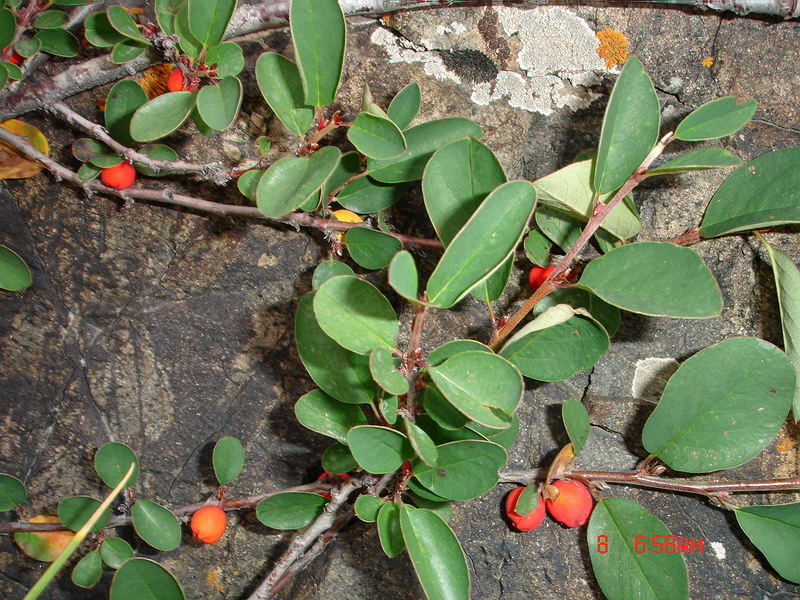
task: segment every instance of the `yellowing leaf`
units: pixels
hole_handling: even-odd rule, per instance
[[[70,541],[75,534],[70,531],[57,531],[53,532],[17,532],[14,537],[16,543],[25,554],[34,559],[44,562],[51,562],[55,560]],[[52,516],[44,516],[40,515],[29,519],[30,523],[59,523],[59,518]]]
[[[0,180],[29,178],[37,174],[43,167],[37,163],[23,157],[7,144],[0,142]],[[10,119],[0,124],[0,126],[17,135],[25,138],[35,148],[44,154],[49,154],[49,146],[46,138],[36,127],[16,119]]]

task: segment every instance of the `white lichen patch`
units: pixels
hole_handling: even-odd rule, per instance
[[[371,37],[372,42],[384,48],[387,53],[390,63],[421,63],[427,75],[440,80],[448,80],[457,84],[461,84],[461,79],[446,67],[438,52],[427,51],[423,46],[413,47],[407,44],[402,45],[400,40],[389,31],[379,28],[374,31]]]
[[[636,368],[633,380],[631,386],[631,395],[636,398],[645,399],[655,399],[659,398],[669,379],[679,367],[678,363],[674,358],[650,357],[636,361]]]
[[[719,542],[711,542],[710,545],[715,555],[718,560],[724,560],[727,554],[725,548],[723,544]]]

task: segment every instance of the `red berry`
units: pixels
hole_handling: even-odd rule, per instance
[[[534,266],[529,273],[529,280],[530,286],[533,291],[536,291],[553,271],[555,268],[554,266],[544,267]]]
[[[182,91],[184,87],[185,77],[181,69],[176,67],[171,73],[167,81],[167,89],[172,92]]]
[[[13,64],[18,65],[19,65],[23,62],[26,59],[15,51],[8,57],[7,61]]]
[[[584,484],[574,480],[556,480],[551,484],[559,490],[559,496],[554,500],[546,499],[546,506],[548,514],[555,520],[570,528],[583,525],[587,522],[592,511],[594,503],[592,495]]]
[[[190,526],[193,536],[205,543],[212,544],[218,541],[222,536],[226,530],[227,520],[226,514],[219,506],[213,505],[209,505],[201,508],[192,515]]]
[[[102,181],[108,186],[118,190],[122,190],[131,186],[134,182],[136,178],[136,171],[132,164],[126,160],[117,165],[102,170],[101,177]]]
[[[532,512],[526,515],[521,515],[516,512],[516,508],[519,497],[526,488],[524,486],[520,486],[511,491],[507,496],[505,506],[506,510],[506,514],[514,527],[520,531],[529,531],[538,527],[543,520],[545,513],[545,503],[540,493],[538,503]]]

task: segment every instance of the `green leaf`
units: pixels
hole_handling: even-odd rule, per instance
[[[718,286],[712,274],[697,253],[690,249],[665,242],[640,242],[621,246],[590,262],[586,267],[579,282],[579,287],[590,291],[610,304],[629,311],[648,315],[688,318],[701,318],[717,316],[722,311],[722,300]]]
[[[352,276],[337,276],[327,281],[316,291],[313,302],[314,312],[320,327],[341,346],[359,354],[368,355],[374,347],[381,346],[393,349],[399,328],[395,312],[388,300],[371,284]]]
[[[781,316],[784,344],[784,350],[788,356],[795,370],[796,378],[792,409],[794,423],[800,422],[800,272],[792,259],[774,248],[761,238],[770,256],[775,280]]]
[[[74,157],[81,162],[86,162],[92,159],[95,155],[104,153],[105,147],[95,140],[87,138],[79,138],[72,143],[71,147],[71,151]]]
[[[316,291],[302,297],[299,303],[295,320],[295,337],[299,354],[304,366],[315,383],[325,392],[337,400],[347,403],[371,403],[377,388],[369,371],[368,358],[345,349],[325,333],[320,327],[314,314],[313,301]]]
[[[22,79],[23,75],[21,69],[15,64],[11,63],[7,61],[2,61],[0,64],[6,71],[9,79],[18,80]]]
[[[18,505],[24,503],[27,499],[27,494],[24,486],[20,480],[10,475],[6,474],[0,473],[0,512],[10,511]]]
[[[461,118],[447,118],[427,122],[408,129],[404,132],[408,151],[395,158],[385,160],[369,159],[368,164],[368,172],[373,179],[386,183],[397,183],[421,179],[426,165],[428,161],[435,151],[448,143],[469,136],[479,139],[483,134],[478,125],[472,120]]]
[[[620,310],[609,304],[588,291],[576,288],[556,288],[538,303],[532,312],[532,316],[537,316],[553,306],[560,304],[567,304],[576,309],[581,308],[588,310],[592,317],[601,323],[608,333],[609,337],[613,336],[619,327],[620,319]]]
[[[244,68],[245,64],[243,53],[241,47],[237,44],[233,42],[224,42],[207,48],[205,60],[207,66],[215,66],[217,77],[222,78],[230,77],[238,75]]]
[[[190,30],[197,40],[206,46],[214,46],[221,42],[236,7],[236,0],[188,0],[188,21]]]
[[[32,276],[28,267],[22,258],[13,251],[5,246],[0,245],[0,289],[11,291],[19,291],[31,285],[32,281]]]
[[[238,78],[231,76],[220,79],[217,85],[210,85],[200,88],[197,99],[197,108],[203,121],[213,129],[218,130],[224,130],[231,126],[236,119],[242,102],[242,85]]]
[[[621,187],[638,168],[657,142],[660,122],[660,105],[651,81],[638,57],[630,56],[622,70],[609,99],[603,122],[594,173],[594,189],[601,194],[613,192]]]
[[[244,464],[244,449],[238,439],[230,437],[223,437],[216,443],[213,451],[212,460],[214,470],[218,483],[222,486],[226,486],[238,476]]]
[[[800,584],[800,565],[796,559],[800,551],[800,503],[753,506],[736,509],[734,511],[738,524],[753,544],[763,553],[767,560],[780,576],[794,583]]]
[[[82,164],[77,173],[78,177],[81,182],[85,182],[94,179],[100,175],[103,170],[90,163]]]
[[[684,560],[680,553],[657,553],[653,544],[643,545],[654,536],[671,536],[670,532],[660,520],[636,502],[625,498],[608,498],[598,502],[593,511],[587,529],[587,543],[594,574],[605,596],[610,600],[630,600],[633,596],[639,600],[688,600],[688,580]],[[607,540],[607,548],[598,552],[599,539]]]
[[[184,2],[178,10],[173,23],[174,27],[174,32],[179,38],[178,46],[190,59],[196,59],[202,50],[203,46],[201,42],[195,38],[191,31],[189,23],[189,11],[188,4]]]
[[[549,310],[553,311],[560,307],[568,311],[567,320],[541,328],[537,319],[546,318],[549,311],[519,330],[500,351],[500,355],[508,360],[518,368],[523,375],[541,381],[561,381],[590,368],[605,354],[609,347],[609,337],[604,327],[593,319],[575,314],[574,309],[565,305],[558,305]]]
[[[395,395],[400,395],[408,392],[408,381],[404,375],[398,371],[398,365],[399,361],[393,358],[392,352],[386,347],[378,346],[371,351],[369,364],[371,373],[373,377],[380,387],[390,394]]]
[[[180,8],[186,5],[185,0],[155,0],[155,14],[157,22],[164,34],[168,36],[175,34],[175,25],[176,15]]]
[[[0,50],[9,46],[15,37],[17,25],[13,10],[12,12],[9,8],[2,8],[0,11]]]
[[[127,10],[120,5],[112,5],[107,10],[107,17],[110,24],[118,33],[127,38],[134,41],[145,44],[149,44],[148,40],[142,35],[136,22]]]
[[[39,14],[34,21],[33,27],[39,29],[52,29],[59,28],[67,24],[69,17],[65,12],[58,10],[48,10]],[[2,18],[0,15],[0,30],[3,30]],[[8,45],[9,41],[4,43],[0,43],[0,47],[4,47]],[[4,41],[0,36],[0,42]]]
[[[251,201],[255,202],[257,198],[257,188],[260,181],[265,172],[264,170],[253,169],[245,172],[237,179],[237,187],[241,193]]]
[[[299,492],[283,492],[267,497],[256,506],[256,515],[259,521],[265,525],[274,529],[285,530],[299,529],[308,525],[321,515],[329,499],[318,494]]]
[[[485,436],[490,441],[498,444],[508,451],[515,444],[519,431],[520,423],[519,414],[515,413],[511,424],[508,428],[499,431],[495,430],[490,430],[476,423],[469,423],[469,430],[478,432]]]
[[[139,153],[143,154],[154,160],[173,161],[177,161],[179,157],[177,153],[171,148],[163,144],[149,144],[139,149]],[[164,171],[157,171],[139,162],[134,162],[137,171],[149,177],[162,177],[169,176],[171,173]]]
[[[312,287],[315,291],[327,280],[338,275],[354,275],[353,270],[344,262],[336,260],[327,260],[320,263],[316,268],[312,277]]]
[[[263,53],[256,62],[256,76],[259,88],[265,100],[278,118],[289,130],[299,136],[303,136],[311,125],[314,119],[314,109],[306,104],[304,99],[301,76],[297,67],[292,61],[276,53]]]
[[[428,600],[468,600],[470,596],[470,579],[465,556],[455,535],[447,524],[436,513],[422,508],[418,509],[405,505],[400,512],[400,521],[403,538],[413,565]]]
[[[513,365],[499,356],[481,351],[470,351],[457,354],[435,367],[429,367],[427,370],[437,387],[450,403],[471,420],[495,429],[503,429],[509,426],[514,413],[522,397],[523,387],[522,377]]]
[[[91,157],[90,162],[93,165],[101,169],[109,168],[120,164],[124,160],[120,155],[100,153]]]
[[[71,574],[71,579],[74,584],[80,587],[89,588],[99,582],[102,576],[102,562],[99,550],[93,550],[84,556],[74,567]]]
[[[16,52],[25,58],[30,58],[40,51],[42,47],[42,43],[38,38],[34,37],[18,41],[13,45]]]
[[[64,57],[74,57],[78,55],[80,48],[79,42],[73,34],[63,29],[53,29],[51,30],[43,30],[36,33],[34,38],[40,42],[40,47],[41,51],[57,56]]]
[[[733,166],[739,166],[743,163],[739,157],[720,147],[707,147],[694,150],[679,156],[657,167],[648,170],[648,176],[679,173]]]
[[[465,138],[447,144],[435,152],[426,166],[422,181],[426,209],[437,235],[446,247],[467,222],[487,196],[507,180],[501,165],[491,150],[473,138]]]
[[[123,64],[131,61],[137,58],[146,50],[146,47],[136,42],[125,40],[116,44],[113,49],[111,55],[111,61],[116,64]]]
[[[358,497],[354,505],[356,516],[363,521],[368,522],[376,522],[380,510],[386,501],[381,498],[367,494],[363,494]]]
[[[422,406],[430,418],[442,429],[451,431],[462,430],[471,420],[460,411],[435,387],[431,386],[423,389],[420,395]],[[432,432],[430,427],[424,428],[438,444],[465,438],[461,436],[441,435],[437,436],[436,432]],[[476,436],[466,435],[466,439],[476,439]]]
[[[122,144],[129,146],[133,144],[133,139],[130,134],[130,123],[135,112],[147,102],[147,95],[139,83],[133,80],[123,80],[114,85],[107,97],[104,115],[106,127],[113,138]]]
[[[117,570],[126,561],[134,557],[134,552],[130,545],[124,540],[118,537],[106,537],[101,544],[99,552],[103,561],[110,567]]]
[[[137,482],[140,471],[138,459],[133,451],[126,445],[114,442],[109,442],[100,447],[95,454],[94,465],[96,471],[103,482],[109,487],[114,488],[123,480],[133,462],[136,466],[134,472],[127,483],[127,487],[131,487]]]
[[[413,82],[403,88],[392,100],[387,110],[387,115],[401,130],[407,128],[416,116],[419,111],[421,100],[421,92],[418,84]]]
[[[133,504],[131,508],[131,516],[134,529],[139,537],[152,547],[164,551],[174,549],[180,544],[181,536],[181,529],[177,518],[167,509],[147,499],[142,499]]]
[[[310,158],[286,157],[272,164],[262,177],[257,190],[258,209],[265,215],[271,217],[278,217],[289,213],[296,209],[321,188],[334,171],[341,155],[340,150],[332,145],[317,150]]]
[[[358,463],[363,469],[371,473],[381,474],[393,472],[401,466],[404,460],[413,456],[414,452],[408,439],[401,433],[391,428],[365,425],[352,428],[348,434],[348,444],[351,452]]]
[[[184,600],[185,597],[180,585],[172,574],[157,563],[149,559],[135,558],[125,562],[116,573],[112,581],[110,593],[110,600]]]
[[[430,352],[427,358],[427,363],[431,366],[435,367],[451,357],[464,352],[471,351],[479,351],[488,353],[492,353],[491,349],[487,346],[475,340],[467,339],[460,339],[447,342]]]
[[[657,407],[647,420],[642,435],[643,446],[674,469],[691,473],[708,472],[737,466],[755,457],[777,434],[791,406],[795,383],[795,375],[788,357],[772,344],[755,338],[732,338],[702,350],[684,362],[670,380]]]
[[[353,123],[348,129],[347,135],[348,139],[356,148],[360,152],[368,157],[379,159],[389,159],[397,156],[406,151],[406,144],[404,136],[396,124],[388,119],[365,112],[361,112],[356,117]]]
[[[101,48],[112,47],[127,38],[113,28],[105,12],[92,13],[87,17],[84,23],[85,29],[85,36],[88,42],[94,46]]]
[[[381,414],[390,425],[396,423],[398,416],[397,412],[398,410],[399,400],[397,396],[387,395],[379,398],[378,406]]]
[[[2,90],[5,86],[8,81],[9,77],[8,72],[4,66],[0,63],[0,90]]]
[[[342,189],[335,199],[341,206],[358,214],[371,214],[389,208],[401,197],[407,188],[406,184],[393,185],[377,182],[366,175],[351,182]]]
[[[101,501],[85,496],[66,497],[60,501],[58,507],[58,517],[62,524],[73,531],[77,532],[92,516],[101,505]],[[89,532],[96,532],[104,529],[110,519],[110,513],[107,509],[103,514],[91,528]]]
[[[161,95],[147,102],[135,111],[130,123],[130,132],[133,139],[142,142],[152,141],[165,136],[177,130],[188,118],[195,106],[197,94],[196,92],[180,91]]]
[[[400,524],[400,514],[403,509],[401,504],[393,502],[385,502],[379,511],[377,518],[377,527],[381,546],[385,554],[389,557],[394,557],[401,553],[405,546]]]
[[[265,136],[261,136],[256,139],[256,144],[259,150],[259,154],[262,156],[266,156],[271,146],[271,140]]]
[[[332,102],[335,98],[343,70],[346,42],[346,25],[343,13],[337,0],[293,0],[290,7],[290,24],[295,56],[302,78],[306,104],[313,106],[323,106]]]
[[[795,167],[800,161],[800,147],[793,147],[764,154],[735,170],[718,189],[711,201],[701,224],[700,232],[703,237],[709,238],[747,230],[800,222],[800,170]]]
[[[492,442],[476,440],[465,440],[450,442],[437,446],[438,458],[436,467],[430,467],[420,462],[414,461],[414,476],[424,487],[441,497],[450,500],[468,500],[479,496],[493,488],[498,482],[498,469],[507,462],[507,454],[502,447]]]
[[[427,290],[429,300],[432,305],[443,308],[448,308],[454,305],[473,287],[498,269],[514,251],[526,229],[536,201],[536,194],[532,184],[524,181],[512,181],[501,186],[488,196],[452,241],[428,281]]]
[[[537,230],[532,230],[525,238],[523,246],[527,258],[537,266],[545,267],[549,266],[550,260],[550,254],[551,244],[547,237]]]
[[[434,443],[425,431],[407,419],[403,419],[403,423],[406,434],[411,444],[419,458],[427,465],[432,467],[436,466],[438,458],[438,452]]]
[[[514,257],[510,256],[505,262],[486,279],[471,290],[470,294],[477,299],[488,303],[498,300],[507,286],[513,269]]]
[[[301,424],[312,431],[331,437],[342,443],[347,444],[347,434],[352,427],[360,425],[366,425],[368,422],[362,410],[356,405],[343,403],[331,397],[319,390],[313,390],[299,398],[294,409],[296,417]]]
[[[353,227],[347,231],[344,243],[354,261],[363,268],[373,270],[385,267],[390,263],[395,254],[403,248],[402,244],[396,237],[367,227]]]
[[[337,442],[328,448],[324,453],[321,461],[323,469],[332,473],[345,473],[355,469],[358,465],[351,453],[349,447],[343,444]]]
[[[699,141],[719,138],[733,134],[743,128],[753,116],[757,108],[757,103],[753,98],[740,104],[734,96],[728,96],[711,101],[701,106],[684,118],[675,130],[675,138],[686,141]]]
[[[535,483],[527,485],[518,498],[514,510],[518,515],[525,516],[529,514],[535,510],[541,500],[542,501],[539,490],[539,485]]]
[[[437,515],[448,524],[451,521],[453,516],[453,510],[451,507],[449,502],[439,502],[430,500],[422,497],[412,492],[407,492],[405,496],[410,501],[416,506],[420,508],[429,510]]]
[[[388,283],[393,290],[405,298],[411,301],[416,301],[418,290],[418,275],[415,263],[412,255],[407,250],[402,250],[395,255],[390,264],[388,275]]]
[[[582,402],[574,399],[568,399],[562,405],[562,419],[566,430],[572,444],[575,455],[579,455],[585,444],[588,438],[590,427],[590,423],[588,413]]]

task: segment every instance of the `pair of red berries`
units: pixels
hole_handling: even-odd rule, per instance
[[[538,503],[533,511],[525,515],[521,515],[516,512],[517,504],[520,496],[525,489],[525,485],[516,488],[509,493],[506,500],[506,513],[513,526],[520,531],[530,531],[539,526],[544,519],[545,511],[555,520],[570,528],[583,525],[587,522],[592,511],[594,503],[592,496],[587,487],[582,483],[571,480],[556,480],[552,484],[560,493],[555,500],[544,500],[540,492]]]

